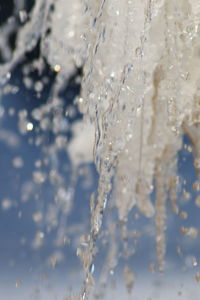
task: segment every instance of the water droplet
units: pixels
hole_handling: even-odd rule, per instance
[[[54,71],[57,73],[61,71],[61,66],[58,64],[57,63],[54,67]]]
[[[26,21],[28,16],[27,15],[26,11],[24,10],[20,10],[19,12],[19,16],[21,23],[27,22]]]
[[[18,288],[22,285],[22,281],[18,279],[19,280],[16,280],[15,284],[16,288]]]
[[[33,123],[29,122],[28,121],[26,128],[27,126],[27,131],[32,131],[33,129]]]
[[[142,57],[143,56],[143,52],[141,47],[139,47],[135,49],[135,53],[137,57]]]

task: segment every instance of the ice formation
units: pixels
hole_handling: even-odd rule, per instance
[[[99,183],[97,197],[91,195],[91,231],[89,236],[85,237],[87,246],[83,249],[78,249],[78,254],[83,262],[86,274],[86,283],[92,283],[92,270],[96,241],[101,230],[103,217],[108,198],[111,198],[118,211],[118,217],[121,224],[126,224],[129,212],[136,206],[145,217],[154,217],[156,226],[157,256],[161,270],[164,266],[167,192],[169,192],[173,211],[178,214],[178,207],[176,203],[177,167],[178,152],[182,147],[183,133],[191,139],[196,160],[195,168],[199,171],[200,148],[199,143],[200,100],[199,74],[200,64],[199,56],[200,38],[200,4],[198,0],[146,0],[140,1],[108,0],[96,1],[36,0],[29,17],[18,28],[15,48],[12,54],[7,43],[10,32],[15,31],[16,21],[8,22],[3,27],[0,39],[1,53],[5,63],[0,66],[1,83],[6,82],[13,67],[22,59],[25,52],[32,50],[40,38],[41,55],[58,74],[52,92],[51,100],[48,105],[41,108],[39,118],[41,122],[44,116],[60,105],[58,94],[61,87],[66,83],[77,68],[83,68],[83,74],[80,97],[75,100],[89,125],[75,124],[73,128],[76,137],[69,146],[69,153],[74,166],[92,160],[90,145],[94,138],[93,156],[99,175]],[[19,8],[16,0],[16,11],[23,16],[23,0]],[[125,274],[129,281],[134,276],[127,267]],[[154,189],[156,194],[154,204],[149,196]],[[81,297],[86,297],[89,284],[86,285]],[[109,231],[112,237],[113,228]],[[58,129],[53,126],[54,133]],[[85,128],[85,133],[79,128]],[[132,287],[132,281],[128,284]]]

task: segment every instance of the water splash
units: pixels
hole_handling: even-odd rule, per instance
[[[121,237],[124,242],[129,214],[135,206],[146,217],[155,218],[157,256],[160,270],[164,270],[164,260],[166,249],[165,237],[167,213],[167,194],[169,193],[172,209],[177,215],[179,211],[176,197],[178,152],[182,149],[182,138],[184,134],[190,138],[195,159],[195,167],[199,175],[198,161],[200,157],[199,134],[199,25],[200,7],[197,1],[184,0],[180,1],[156,0],[135,1],[105,0],[100,2],[74,0],[72,4],[62,0],[56,2],[41,0],[35,3],[28,18],[23,8],[23,0],[19,8],[16,0],[15,15],[19,14],[20,23],[15,19],[4,24],[1,39],[1,55],[4,62],[0,68],[0,84],[5,87],[13,68],[21,61],[26,53],[34,48],[40,39],[40,56],[32,66],[42,72],[44,58],[57,74],[48,102],[32,112],[33,118],[39,122],[41,132],[52,131],[57,137],[50,148],[44,147],[44,152],[50,156],[55,170],[51,181],[57,186],[56,202],[60,204],[66,215],[70,214],[73,196],[73,191],[77,176],[77,168],[81,163],[92,161],[92,143],[93,145],[93,156],[99,175],[98,192],[91,196],[90,206],[91,210],[91,230],[84,243],[77,251],[85,269],[85,282],[82,294],[82,299],[86,298],[91,288],[94,284],[93,275],[94,258],[97,252],[96,244],[101,232],[105,210],[112,206],[117,208],[119,221],[123,226]],[[71,127],[75,137],[69,144],[64,136],[68,125],[63,121],[64,101],[60,96],[60,92],[77,68],[83,68],[83,75],[81,79],[81,95],[75,100],[85,120],[76,123]],[[60,148],[66,148],[73,164],[73,173],[68,191],[63,186],[62,176],[56,173],[57,157]],[[26,112],[19,113],[19,127],[22,134],[33,129],[33,125],[27,118]],[[33,182],[41,184],[45,183],[46,175],[39,170],[33,173]],[[124,276],[127,280],[127,288],[131,289],[135,275],[125,266]],[[8,38],[11,32],[18,32],[14,50],[8,45]],[[109,266],[104,272],[103,283],[109,271],[115,268],[116,263],[109,259]],[[182,233],[186,235],[196,235],[196,230],[191,228],[182,228]],[[110,252],[113,260],[117,255],[117,243],[113,242]],[[27,68],[24,79],[28,87],[33,84],[28,76],[29,71]],[[39,94],[43,88],[43,82],[37,82],[34,88]],[[109,226],[108,231],[114,240],[113,226]],[[154,204],[150,196],[154,190],[156,195]],[[37,142],[41,144],[43,139],[38,137]]]

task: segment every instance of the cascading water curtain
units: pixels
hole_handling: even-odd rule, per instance
[[[200,35],[200,2],[196,0],[144,0],[140,1],[130,0],[84,0],[56,0],[36,0],[28,17],[23,16],[23,1],[15,2],[15,10],[20,13],[21,21],[6,22],[1,28],[0,47],[3,61],[0,67],[1,82],[4,87],[10,76],[12,69],[22,60],[25,53],[31,51],[40,40],[40,63],[37,68],[41,69],[44,58],[57,74],[50,100],[42,109],[39,116],[36,112],[34,117],[41,122],[45,115],[60,106],[59,91],[68,81],[77,68],[82,68],[81,91],[75,102],[84,117],[80,128],[74,128],[77,132],[77,139],[81,139],[82,134],[88,142],[78,151],[80,155],[76,156],[76,142],[72,139],[67,149],[75,170],[82,161],[94,161],[99,174],[98,191],[92,194],[90,200],[91,219],[90,232],[82,237],[81,245],[76,252],[84,266],[85,277],[83,287],[78,298],[86,299],[94,283],[93,274],[98,241],[104,226],[111,241],[111,245],[108,251],[108,258],[102,279],[105,284],[111,270],[115,268],[119,259],[119,243],[121,238],[124,253],[128,256],[129,215],[136,207],[140,213],[155,221],[155,234],[158,268],[161,272],[165,269],[167,205],[169,199],[174,214],[187,218],[186,213],[180,211],[177,192],[182,186],[177,170],[178,154],[183,146],[183,136],[187,136],[190,141],[194,158],[194,165],[198,176],[200,168]],[[181,227],[181,234],[195,238],[198,234],[198,229],[191,226]],[[126,265],[124,272],[128,288],[133,285],[134,274]],[[9,35],[16,32],[15,50],[9,48]],[[109,222],[109,212],[113,209],[118,217]],[[199,179],[193,185],[194,189],[199,190]],[[115,233],[118,223],[121,234]]]

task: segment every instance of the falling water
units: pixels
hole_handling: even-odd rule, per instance
[[[183,142],[183,136],[187,136],[192,144],[191,149],[195,158],[194,165],[199,176],[200,162],[199,128],[200,116],[200,85],[199,76],[200,62],[199,57],[200,37],[200,5],[198,0],[153,0],[133,1],[111,0],[93,1],[37,0],[28,13],[26,7],[26,1],[15,0],[13,16],[1,25],[0,48],[1,54],[0,79],[2,95],[10,91],[8,87],[12,71],[19,63],[23,62],[25,53],[30,52],[39,43],[40,57],[33,63],[24,67],[24,83],[27,87],[32,86],[37,94],[43,90],[44,82],[40,81],[33,83],[29,75],[31,69],[36,69],[42,74],[45,60],[56,75],[48,101],[32,112],[32,119],[39,122],[40,134],[36,139],[46,156],[51,156],[55,167],[60,148],[66,149],[73,167],[68,188],[65,187],[62,176],[54,169],[50,175],[51,182],[55,185],[58,206],[65,211],[64,219],[70,214],[77,177],[77,171],[80,164],[94,161],[99,175],[98,188],[90,197],[90,209],[91,213],[90,232],[83,235],[77,253],[84,267],[85,277],[80,297],[85,300],[94,284],[93,272],[98,239],[101,234],[106,212],[117,208],[117,221],[108,216],[105,224],[107,233],[112,243],[108,250],[106,264],[101,279],[104,284],[110,272],[118,265],[120,238],[123,244],[124,255],[129,256],[128,242],[129,230],[128,223],[131,211],[135,208],[147,218],[153,218],[155,222],[157,262],[159,271],[163,271],[165,267],[167,212],[168,198],[171,202],[172,211],[183,219],[187,219],[187,213],[180,211],[177,191],[182,185],[177,170],[178,154],[183,147],[188,147]],[[59,92],[67,85],[77,69],[82,69],[81,79],[81,92],[74,102],[84,118],[72,124],[73,137],[68,144],[65,135],[65,125],[62,121],[64,113],[64,101]],[[33,124],[28,120],[26,110],[19,113],[19,129],[22,134],[33,130]],[[132,289],[135,278],[134,272],[126,265],[124,269],[124,277],[128,290]],[[46,148],[42,137],[46,131],[51,131],[56,137],[51,146]],[[192,226],[180,228],[182,234],[196,238],[199,230]],[[36,170],[33,174],[34,183],[43,184],[46,180],[46,174]],[[39,247],[41,240],[41,233],[36,233],[35,247]],[[18,169],[24,163],[17,157],[13,163]],[[9,38],[12,34],[16,35],[14,48],[9,43]],[[42,218],[42,211],[35,215],[36,223]],[[194,189],[199,190],[199,181],[193,184]],[[50,216],[49,227],[54,226],[51,222]],[[60,233],[66,229],[62,226]],[[200,206],[197,198],[196,205]],[[58,209],[54,207],[53,213]]]

